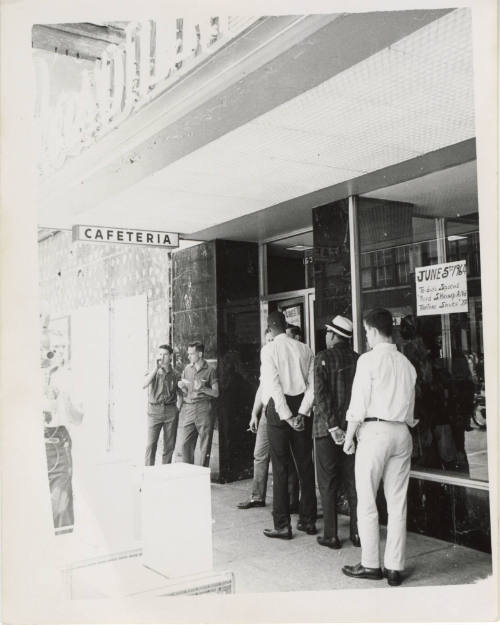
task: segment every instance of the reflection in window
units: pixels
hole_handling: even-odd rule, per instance
[[[460,260],[466,259],[469,277],[480,277],[480,264],[479,241],[479,230],[474,231],[460,235],[447,235],[447,257],[449,261]]]
[[[398,347],[412,362],[417,372],[416,401],[415,413],[420,423],[412,431],[414,445],[412,463],[414,468],[446,472],[487,481],[486,416],[484,405],[484,380],[479,233],[477,212],[448,218],[445,211],[432,208],[432,216],[423,215],[418,207],[407,203],[361,197],[358,202],[360,253],[361,309],[365,310],[379,306],[392,310],[395,323],[395,341]],[[415,268],[463,260],[467,269],[467,293],[468,311],[448,314],[417,315]]]

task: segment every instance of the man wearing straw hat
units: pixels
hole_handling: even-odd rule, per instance
[[[318,536],[317,540],[320,545],[334,549],[341,547],[337,529],[337,513],[336,508],[338,491],[343,483],[349,504],[350,514],[350,539],[355,546],[360,547],[356,514],[357,500],[354,473],[354,455],[345,454],[342,447],[345,439],[346,421],[346,412],[349,404],[358,354],[352,350],[351,341],[353,330],[352,322],[348,318],[338,315],[326,327],[326,335],[325,340],[327,348],[316,355],[314,366],[314,389],[315,401],[313,427],[315,443],[317,480],[322,502],[324,522],[323,536]]]

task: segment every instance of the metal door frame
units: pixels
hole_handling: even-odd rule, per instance
[[[260,310],[261,332],[262,336],[265,331],[267,325],[268,303],[272,301],[279,301],[284,304],[302,303],[304,312],[304,337],[305,341],[311,348],[314,352],[315,335],[314,334],[314,323],[313,304],[315,297],[315,289],[312,288],[282,292],[269,295],[262,295],[260,298]]]

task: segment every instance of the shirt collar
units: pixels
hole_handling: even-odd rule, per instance
[[[395,343],[391,343],[383,342],[382,343],[378,343],[373,349],[379,349],[379,348],[383,349],[396,350],[397,348],[396,344]]]
[[[274,337],[274,340],[278,340],[289,339],[292,337],[288,337],[286,333],[284,332],[283,332]],[[294,340],[296,339],[291,339]]]
[[[193,364],[189,363],[189,367],[190,366],[196,371],[200,371],[205,368],[208,367],[208,364],[206,360],[205,359],[201,359],[201,363],[202,363],[199,369],[197,369],[195,364]]]

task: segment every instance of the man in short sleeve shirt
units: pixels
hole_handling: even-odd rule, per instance
[[[148,388],[148,428],[145,461],[146,466],[154,465],[160,432],[163,430],[163,447],[162,460],[163,464],[171,463],[176,440],[178,421],[178,396],[180,392],[177,385],[179,380],[179,376],[172,366],[171,362],[173,350],[167,343],[159,346],[155,365],[145,376],[143,388]]]
[[[204,345],[197,340],[188,345],[188,357],[190,362],[185,368],[178,386],[183,396],[178,435],[180,439],[178,445],[182,453],[183,462],[194,464],[194,455],[197,439],[200,438],[200,465],[209,467],[214,423],[214,418],[211,401],[219,396],[219,390],[216,370],[203,358],[204,352]]]

